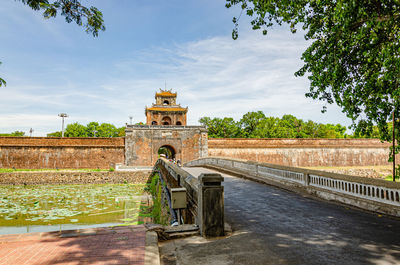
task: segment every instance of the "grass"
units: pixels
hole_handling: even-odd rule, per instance
[[[389,181],[393,181],[393,176],[391,175],[389,175],[385,177],[385,180]],[[399,176],[396,176],[395,179],[397,181],[399,181]]]
[[[108,171],[110,170],[104,169],[98,169],[100,168],[94,169],[23,169],[5,168],[0,168],[0,173],[20,172],[67,172],[71,171],[88,172],[97,172]]]
[[[162,185],[159,181],[159,176],[158,174],[154,174],[152,178],[150,184],[149,182],[144,190],[148,192],[152,195],[152,199],[153,203],[152,207],[148,209],[143,209],[146,211],[141,212],[142,217],[143,216],[150,215],[152,218],[154,223],[165,225],[167,225],[169,217],[165,210],[164,208],[163,210],[162,193]]]

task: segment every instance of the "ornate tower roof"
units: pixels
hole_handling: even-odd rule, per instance
[[[188,108],[184,108],[176,103],[177,92],[174,93],[170,90],[164,90],[160,89],[160,92],[155,92],[155,96],[156,104],[153,103],[151,107],[146,107],[145,112],[147,120],[147,125],[186,125],[186,115]]]

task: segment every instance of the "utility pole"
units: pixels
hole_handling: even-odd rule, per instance
[[[394,108],[392,118],[392,140],[393,162],[393,182],[395,182],[396,171],[395,158],[395,153],[396,155],[395,148],[395,106]]]
[[[32,137],[32,134],[34,130],[32,129],[34,128],[30,128],[29,133],[30,131],[30,137]]]
[[[65,113],[61,113],[57,115],[62,118],[62,137],[64,137],[64,118],[68,117],[69,116]]]

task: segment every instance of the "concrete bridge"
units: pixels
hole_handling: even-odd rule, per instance
[[[223,238],[216,239],[188,239],[180,243],[175,241],[171,243],[176,251],[175,262],[181,264],[400,264],[400,206],[399,197],[400,187],[398,183],[384,182],[316,171],[312,171],[233,159],[211,157],[191,161],[184,166],[177,175],[185,174],[194,178],[204,174],[221,174],[223,177],[225,221],[232,226],[233,233]],[[163,167],[171,172],[176,166],[166,162]]]

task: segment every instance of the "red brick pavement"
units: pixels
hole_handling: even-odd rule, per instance
[[[131,264],[144,264],[145,246],[145,234],[146,230],[143,225],[135,226],[73,230],[57,232],[8,235],[0,236],[0,265],[45,264]]]

